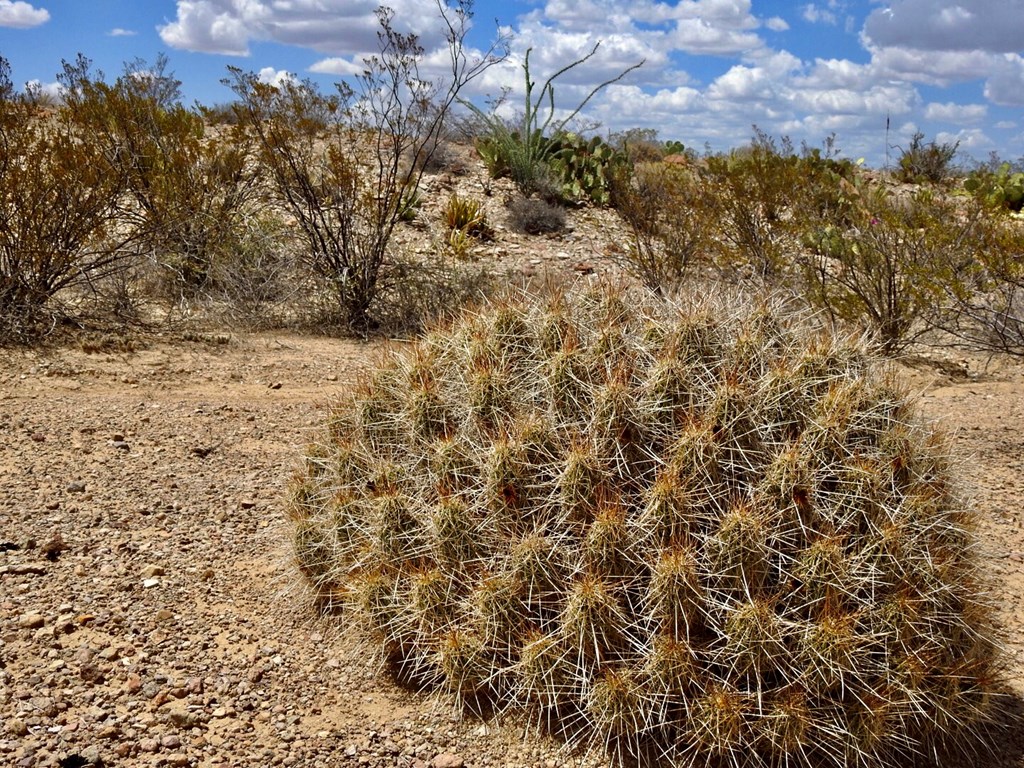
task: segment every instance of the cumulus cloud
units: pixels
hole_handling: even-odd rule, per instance
[[[765,21],[766,28],[776,32],[781,32],[789,30],[789,25],[785,20],[780,17],[771,17]]]
[[[959,144],[958,149],[973,152],[986,152],[994,149],[994,142],[983,130],[975,128],[952,132],[939,132],[936,136],[936,142],[942,144]]]
[[[994,103],[1003,106],[1024,106],[1024,58],[1015,54],[1007,54],[995,60],[992,75],[987,79],[984,90],[985,96]]]
[[[864,25],[864,35],[873,45],[886,47],[893,46],[929,51],[986,51],[996,53],[1011,53],[1020,51],[1021,41],[1024,36],[1024,5],[1018,0],[973,0],[969,3],[956,0],[897,0],[871,12]]]
[[[63,87],[57,82],[43,82],[37,79],[33,79],[25,83],[25,90],[39,93],[55,101],[59,101],[63,99],[64,91]]]
[[[20,28],[21,29],[34,27],[46,23],[50,18],[50,13],[44,8],[37,8],[27,2],[7,0],[0,0],[0,27]]]
[[[278,70],[272,67],[262,67],[257,74],[257,77],[260,82],[277,87],[285,83],[297,81],[296,75],[286,70]]]
[[[231,55],[248,55],[251,42],[270,41],[307,47],[322,53],[342,55],[355,51],[376,50],[378,25],[376,13],[379,3],[374,0],[177,0],[177,19],[157,28],[164,43],[179,49]],[[437,14],[424,13],[422,0],[392,0],[387,4],[395,10],[395,26],[399,31],[417,34],[425,47],[430,48],[443,42],[443,28]]]
[[[975,124],[985,119],[988,112],[987,106],[982,104],[958,104],[953,102],[939,103],[932,102],[926,105],[924,115],[926,119],[946,123]]]
[[[341,57],[330,57],[318,61],[309,67],[309,71],[314,73],[334,75],[344,77],[360,74],[366,68],[361,62],[357,63]]]

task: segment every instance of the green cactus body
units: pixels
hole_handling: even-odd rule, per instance
[[[294,483],[291,510],[298,569],[323,603],[363,622],[385,653],[402,659],[402,668],[439,685],[458,701],[488,697],[498,709],[524,709],[576,740],[604,743],[616,754],[661,755],[667,765],[797,768],[893,766],[984,731],[998,678],[999,652],[973,542],[973,512],[958,495],[944,438],[921,420],[895,376],[855,341],[834,338],[766,308],[660,303],[610,290],[505,301],[431,334],[423,343],[384,360],[346,406],[338,406]]]

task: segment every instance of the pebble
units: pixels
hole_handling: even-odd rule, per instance
[[[68,483],[66,487],[66,492],[71,493],[84,493],[87,487],[85,482],[81,481],[73,481]]]
[[[431,764],[432,768],[463,768],[464,764],[464,759],[460,756],[447,752],[443,752],[434,757]]]
[[[45,619],[40,613],[24,613],[20,618],[19,616],[18,624],[21,628],[28,629],[37,629],[43,627],[45,624]]]

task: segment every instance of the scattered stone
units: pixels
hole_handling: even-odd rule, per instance
[[[113,441],[109,444],[117,450],[125,452],[130,451],[130,446],[128,442],[122,440],[120,441]]]
[[[162,566],[153,564],[148,564],[142,567],[141,573],[142,577],[147,579],[165,575],[165,570]]]
[[[143,580],[142,585],[144,589],[150,589],[156,587],[160,584],[160,580],[157,578],[148,578]]]
[[[50,561],[56,561],[62,553],[69,548],[64,541],[60,532],[56,530],[51,537],[43,543],[40,549],[41,553]]]
[[[18,623],[21,628],[28,629],[37,629],[43,627],[45,624],[45,619],[40,613],[25,613],[20,617]]]
[[[79,675],[83,681],[95,685],[102,684],[105,679],[105,673],[102,667],[91,662],[86,662],[81,665],[79,671]]]
[[[87,487],[86,483],[82,481],[73,481],[68,483],[66,487],[66,492],[71,493],[84,493]]]
[[[431,764],[433,768],[463,768],[464,764],[464,759],[460,756],[448,752],[444,752],[434,757]]]
[[[24,720],[17,718],[12,718],[7,722],[6,727],[7,732],[16,737],[25,736],[28,732],[28,727]]]

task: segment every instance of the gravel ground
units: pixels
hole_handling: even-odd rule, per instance
[[[228,343],[158,342],[134,354],[86,354],[76,349],[5,353],[0,363],[0,717],[0,766],[395,766],[603,766],[602,757],[571,754],[517,722],[460,718],[433,697],[398,687],[352,636],[314,616],[290,569],[282,499],[288,478],[332,396],[341,392],[372,359],[373,347],[348,341],[281,335],[233,336]],[[1024,370],[1011,366],[980,373],[977,361],[967,361],[968,375],[941,376],[930,366],[907,370],[924,394],[925,409],[951,426],[984,515],[983,534],[1006,630],[1011,691],[1001,708],[1018,714],[1024,687],[1024,540]],[[1005,730],[979,765],[1024,767],[1024,741],[1018,724]]]

